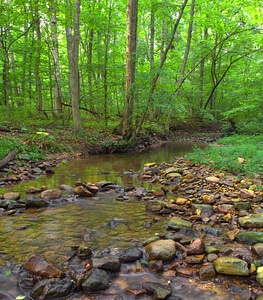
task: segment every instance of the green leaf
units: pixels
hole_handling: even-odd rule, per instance
[[[18,300],[22,300],[26,298],[26,296],[24,295],[19,295],[14,299]]]

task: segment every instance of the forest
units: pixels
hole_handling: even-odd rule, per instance
[[[263,2],[258,0],[213,1],[199,0],[143,0],[114,1],[110,0],[55,0],[41,1],[1,0],[0,37],[1,64],[0,95],[0,121],[1,125],[10,123],[24,126],[28,123],[38,124],[39,120],[62,128],[71,128],[75,133],[81,131],[87,124],[102,130],[114,130],[125,138],[129,139],[138,135],[144,130],[169,130],[178,124],[195,120],[203,122],[224,122],[225,126],[237,126],[241,132],[262,132],[261,125],[263,120],[262,109],[263,54],[262,49],[263,39],[262,34]]]

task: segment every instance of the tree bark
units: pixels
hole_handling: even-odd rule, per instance
[[[74,7],[74,16],[73,35],[72,32],[72,27],[68,23],[66,28],[67,38],[68,59],[69,63],[69,74],[70,88],[72,111],[74,126],[74,132],[79,132],[82,128],[82,124],[80,110],[79,106],[80,104],[80,95],[79,72],[79,68],[78,63],[79,53],[80,31],[79,33],[80,21],[80,0],[75,0]],[[71,11],[72,7],[71,6],[70,0],[67,1],[70,7],[70,17],[72,16]]]
[[[138,0],[128,0],[126,24],[127,28],[127,38],[126,61],[126,93],[124,106],[123,125],[123,138],[129,139],[132,135],[132,127],[133,123],[132,121],[133,107],[135,95],[133,84],[135,83],[136,63],[137,34],[138,10]]]
[[[51,0],[50,6],[49,9],[51,12],[51,16],[50,21],[51,27],[52,55],[53,68],[54,88],[54,116],[58,117],[62,117],[62,98],[61,87],[60,72],[59,59],[58,42],[57,23],[56,8],[56,4],[55,0]]]

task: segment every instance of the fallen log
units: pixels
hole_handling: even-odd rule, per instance
[[[15,158],[15,156],[21,151],[16,149],[11,151],[1,160],[0,161],[0,169],[4,166],[10,161]]]

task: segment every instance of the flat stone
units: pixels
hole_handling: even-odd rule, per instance
[[[29,258],[23,265],[23,267],[24,269],[36,274],[42,276],[49,278],[54,278],[52,277],[59,278],[64,274],[64,272],[53,265],[46,260],[46,259],[36,255],[33,255],[29,257]]]
[[[246,244],[252,245],[258,243],[263,243],[263,232],[253,231],[248,231],[246,232],[241,232],[236,236],[236,240],[239,242]]]
[[[241,259],[233,257],[218,257],[213,263],[213,265],[217,273],[229,275],[246,276],[250,275],[249,274],[249,270],[248,267],[247,262]]]
[[[19,200],[20,196],[21,195],[17,192],[10,192],[6,193],[2,196],[4,196],[4,199],[9,200]]]
[[[173,229],[190,228],[192,227],[192,223],[186,220],[176,217],[172,217],[168,222],[168,224],[167,224],[169,228]]]
[[[220,179],[218,177],[212,176],[210,176],[204,179],[209,183],[218,183]]]
[[[245,228],[263,228],[263,213],[258,213],[260,214],[255,214],[242,217],[239,218],[238,221],[241,226]]]
[[[47,200],[56,199],[62,196],[62,193],[60,189],[49,189],[44,191],[43,191],[40,196],[42,199]]]

